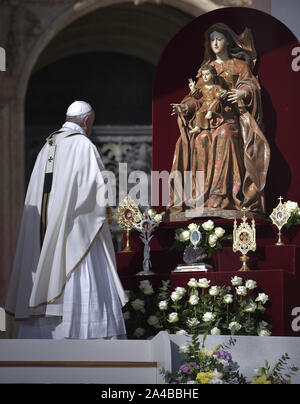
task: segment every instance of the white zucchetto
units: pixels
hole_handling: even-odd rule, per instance
[[[92,109],[91,105],[84,101],[77,101],[77,100],[73,102],[68,108],[66,115],[71,117],[72,116],[77,116],[81,115],[86,114],[92,111]]]

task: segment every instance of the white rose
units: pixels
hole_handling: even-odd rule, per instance
[[[188,353],[190,349],[189,344],[186,343],[186,344],[181,345],[178,350],[180,354],[181,353]]]
[[[175,288],[175,292],[176,292],[182,296],[184,296],[186,292],[186,289],[183,287],[177,287]]]
[[[153,219],[156,223],[158,223],[162,221],[162,215],[160,214],[156,214]]]
[[[200,324],[200,323],[197,318],[193,317],[195,318],[188,318],[186,322],[186,324],[190,327],[194,327]]]
[[[131,302],[131,307],[132,305],[133,309],[137,311],[145,309],[144,308],[145,302],[143,300],[139,299],[135,299],[135,300]]]
[[[219,370],[215,369],[213,372],[214,378],[218,379],[222,379],[223,377],[223,373],[217,371]]]
[[[246,288],[250,290],[252,290],[256,288],[257,286],[257,285],[256,281],[251,280],[247,280],[245,283]]]
[[[145,331],[143,328],[138,328],[134,331],[133,335],[138,338],[139,338],[144,335]]]
[[[168,304],[166,300],[162,300],[164,301],[160,301],[158,305],[160,310],[167,310],[168,306]]]
[[[210,385],[220,385],[227,384],[221,379],[217,378],[213,377],[215,378],[212,378],[209,382]]]
[[[148,281],[150,280],[143,280],[142,282],[141,280],[139,287],[143,292],[146,295],[150,295],[154,293],[153,287],[152,286],[150,282]]]
[[[210,287],[210,280],[209,280],[206,278],[202,278],[198,280],[198,284],[200,288],[206,288]]]
[[[230,294],[226,294],[223,299],[226,304],[229,304],[233,302],[233,295]]]
[[[244,280],[240,277],[236,276],[235,277],[231,279],[231,282],[233,286],[238,286],[242,285],[243,281]]]
[[[182,294],[179,293],[175,291],[171,293],[171,300],[174,302],[176,302],[182,299]]]
[[[187,284],[189,287],[196,288],[199,286],[197,280],[195,278],[191,278]]]
[[[147,321],[148,324],[155,327],[156,326],[159,324],[159,320],[157,316],[153,315],[149,316],[149,317]]]
[[[293,213],[298,210],[299,207],[297,202],[288,201],[284,203],[284,205],[289,214]]]
[[[209,237],[209,240],[208,240],[210,247],[215,247],[216,245],[216,241],[217,243],[218,238],[215,234],[211,234]]]
[[[176,335],[186,335],[184,336],[188,335],[186,330],[182,330],[184,329],[177,331],[176,330]]]
[[[220,329],[216,327],[215,327],[213,328],[212,328],[210,332],[212,336],[213,335],[220,335],[221,333]]]
[[[156,211],[154,209],[150,209],[148,210],[148,214],[150,218],[151,219],[155,214],[156,216]]]
[[[214,320],[215,318],[215,314],[214,314],[211,312],[206,312],[203,316],[202,318],[204,322],[210,322]]]
[[[255,311],[257,307],[258,306],[254,303],[248,303],[250,304],[246,306],[244,310],[246,312],[252,313],[255,312]]]
[[[195,230],[198,230],[198,225],[194,223],[190,223],[192,224],[189,224],[188,228],[190,231],[191,232]]]
[[[210,231],[214,229],[214,222],[211,220],[209,220],[205,222],[202,225],[203,229],[207,231]]]
[[[123,313],[124,320],[129,320],[130,318],[130,313],[131,312],[127,311]]]
[[[262,329],[262,331],[261,329],[258,335],[262,337],[266,337],[271,335],[271,332],[270,331],[266,329]]]
[[[191,295],[189,301],[190,304],[193,305],[197,305],[199,302],[199,297],[195,295]]]
[[[190,234],[188,230],[185,230],[181,232],[179,238],[179,239],[181,242],[188,241],[190,238]]]
[[[244,286],[240,286],[236,287],[236,293],[241,296],[246,296],[247,294],[247,288]]]
[[[217,296],[219,293],[219,287],[217,286],[212,286],[209,290],[209,294],[212,296]]]
[[[170,313],[168,317],[168,322],[173,323],[177,322],[178,321],[179,321],[178,313],[176,312],[172,312],[174,313]]]
[[[258,297],[255,300],[255,301],[260,302],[263,304],[265,304],[269,299],[268,295],[267,295],[263,293],[259,293]]]
[[[215,229],[215,233],[218,238],[224,237],[222,236],[225,234],[225,230],[223,228],[219,227],[218,227],[216,228]]]
[[[154,294],[154,290],[153,290],[152,286],[148,288],[145,288],[143,291],[143,293],[146,295],[150,295]]]
[[[238,331],[240,330],[242,326],[237,322],[233,321],[235,322],[231,322],[228,326],[228,328],[231,330],[234,326],[235,328],[235,330]]]
[[[141,282],[140,280],[139,288],[142,289],[150,287],[152,287],[152,286],[149,280],[142,280]]]

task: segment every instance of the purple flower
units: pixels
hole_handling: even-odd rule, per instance
[[[223,355],[222,359],[223,359],[229,362],[230,361],[232,360],[232,357],[230,353],[224,352]]]
[[[180,366],[179,370],[183,372],[184,373],[191,374],[193,371],[194,368],[196,370],[200,369],[199,364],[198,366],[195,362],[191,362]],[[192,366],[193,369],[191,369]]]
[[[224,360],[228,362],[232,361],[232,357],[230,353],[223,351],[217,350],[212,353],[221,359]]]
[[[186,365],[188,364],[183,364],[185,365],[180,366],[179,370],[183,372],[183,373],[187,373],[188,374],[192,373],[192,369],[191,369]]]
[[[191,366],[196,370],[199,370],[200,368],[201,367],[197,364],[198,363],[192,362],[188,364]]]

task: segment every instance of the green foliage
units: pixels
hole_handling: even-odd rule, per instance
[[[124,309],[124,314],[128,336],[130,338],[146,338],[156,335],[161,329],[173,334],[185,334],[196,335],[205,333],[227,335],[270,335],[272,326],[267,322],[266,310],[264,306],[268,300],[268,296],[262,293],[257,295],[253,290],[257,288],[256,282],[249,280],[244,283],[247,287],[242,285],[242,279],[235,276],[232,280],[232,286],[210,286],[210,281],[205,278],[199,279],[191,278],[188,284],[189,288],[178,287],[171,291],[169,281],[164,281],[158,293],[155,293],[149,280],[142,281],[136,293],[131,293],[131,297]],[[234,286],[237,281],[238,287]]]
[[[190,336],[192,342],[179,346],[179,352],[185,355],[177,372],[173,373],[163,372],[166,382],[173,384],[291,384],[291,377],[299,370],[296,366],[288,367],[289,355],[284,353],[272,369],[267,361],[265,361],[265,366],[254,369],[253,373],[254,377],[250,383],[240,372],[238,363],[234,362],[230,352],[236,343],[236,339],[231,337],[227,344],[221,344],[209,350],[205,346],[207,334],[203,334],[202,343],[200,341],[200,336],[194,335]]]
[[[169,249],[169,251],[183,251],[187,246],[192,245],[190,240],[190,236],[193,230],[198,230],[201,234],[202,237],[199,246],[203,248],[209,258],[217,251],[222,249],[224,243],[229,240],[232,240],[232,235],[225,235],[225,230],[220,227],[215,227],[214,222],[210,220],[198,225],[194,223],[189,224],[189,226],[185,228],[179,228],[175,230],[175,239],[173,243]]]

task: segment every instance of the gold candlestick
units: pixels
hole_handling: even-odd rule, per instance
[[[276,244],[277,246],[281,246],[284,245],[281,238],[281,230],[283,226],[287,223],[290,216],[290,214],[282,203],[283,198],[281,196],[278,198],[280,202],[275,209],[274,207],[272,214],[270,215],[270,219],[271,219],[273,224],[278,228],[278,240]]]
[[[246,215],[247,209],[243,207],[242,211],[243,215],[241,224],[237,227],[237,223],[236,219],[234,220],[233,239],[233,251],[235,252],[240,251],[242,255],[240,258],[243,264],[239,271],[250,271],[249,267],[247,266],[247,262],[250,258],[246,255],[250,250],[255,252],[256,248],[256,236],[255,221],[256,220],[252,219],[252,225],[248,224]]]
[[[122,204],[119,205],[116,216],[116,219],[121,228],[126,231],[126,245],[122,252],[131,252],[130,243],[130,231],[134,228],[133,223],[138,223],[141,219],[141,214],[139,209],[135,202],[131,199],[129,195],[126,195]]]

